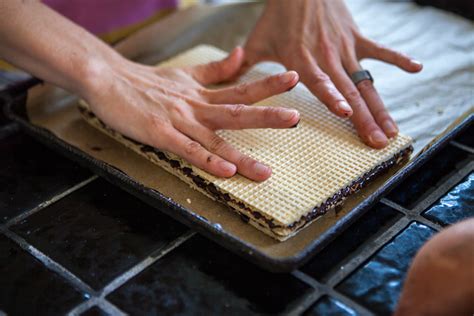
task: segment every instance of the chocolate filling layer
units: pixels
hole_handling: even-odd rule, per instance
[[[388,160],[382,163],[371,170],[358,179],[354,181],[348,186],[340,190],[330,198],[320,205],[313,208],[312,210],[290,225],[284,225],[276,224],[273,219],[267,217],[263,214],[253,210],[248,207],[242,202],[234,199],[227,193],[222,192],[212,183],[193,173],[192,169],[182,165],[180,161],[170,158],[163,152],[150,146],[141,144],[134,140],[117,133],[108,127],[89,110],[81,106],[79,108],[82,114],[91,119],[96,119],[103,129],[112,134],[120,135],[121,137],[135,145],[143,154],[152,154],[158,159],[165,162],[174,169],[177,170],[192,180],[194,184],[205,191],[219,201],[227,205],[239,213],[242,220],[246,222],[250,221],[250,217],[239,210],[250,213],[260,226],[265,227],[259,220],[264,221],[272,231],[274,228],[296,230],[302,227],[307,223],[324,214],[334,207],[339,207],[348,196],[355,193],[368,185],[372,180],[388,170],[391,167],[402,162],[402,161],[407,160],[413,150],[411,146],[401,151]],[[235,205],[237,205],[240,210],[232,206],[227,203],[231,202]]]
[[[152,153],[159,159],[168,163],[174,168],[179,170],[188,177],[199,187],[203,189],[218,200],[225,203],[232,202],[242,209],[251,214],[257,220],[262,219],[271,228],[283,228],[292,229],[299,226],[299,224],[311,221],[317,217],[323,215],[332,208],[337,206],[342,203],[344,199],[365,187],[375,178],[385,172],[391,167],[402,162],[408,158],[413,150],[411,146],[401,151],[388,160],[384,162],[362,176],[347,187],[340,190],[334,195],[319,206],[316,207],[311,211],[292,224],[287,226],[275,224],[273,219],[268,218],[259,212],[252,210],[243,203],[234,199],[227,193],[223,193],[213,184],[193,173],[191,168],[187,167],[182,167],[179,161],[168,158],[164,153],[157,149],[147,145],[141,145],[140,150],[145,153]],[[248,216],[239,212],[243,221],[247,222],[250,220]]]

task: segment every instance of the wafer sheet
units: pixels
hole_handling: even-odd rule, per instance
[[[301,119],[297,128],[289,129],[252,129],[236,131],[221,130],[218,134],[240,151],[272,167],[272,177],[266,181],[259,183],[238,175],[228,179],[218,178],[200,169],[189,164],[173,154],[149,148],[112,131],[97,119],[88,109],[86,103],[81,103],[82,113],[88,122],[140,154],[182,179],[194,188],[211,197],[226,204],[243,216],[249,223],[269,235],[279,240],[285,240],[330,209],[340,205],[347,196],[356,192],[369,181],[388,168],[400,162],[409,155],[411,148],[411,138],[401,135],[393,139],[387,147],[381,150],[372,149],[364,144],[359,138],[349,120],[336,117],[300,83],[292,91],[261,101],[253,106],[283,106],[296,109],[301,113]],[[214,47],[201,45],[183,53],[161,64],[162,67],[195,65],[221,59],[228,54]],[[261,67],[257,66],[239,80],[244,81],[257,80],[267,75]]]

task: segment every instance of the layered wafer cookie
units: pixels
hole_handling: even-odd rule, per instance
[[[283,106],[296,109],[300,112],[301,120],[296,129],[254,129],[234,131],[218,131],[218,134],[240,151],[272,167],[272,178],[260,183],[251,181],[239,175],[228,179],[218,178],[188,163],[174,154],[139,143],[112,130],[95,116],[86,103],[81,102],[79,108],[84,118],[95,127],[179,178],[195,189],[215,200],[225,204],[253,226],[277,240],[284,241],[330,210],[342,204],[347,197],[355,193],[383,172],[407,159],[412,152],[411,138],[401,135],[392,139],[387,147],[381,150],[371,149],[360,141],[350,121],[336,117],[301,84],[290,92],[275,96],[258,103],[253,106]],[[226,56],[225,52],[209,46],[198,46],[162,64],[162,66],[185,66],[209,62]],[[263,66],[257,66],[239,81],[257,80],[269,74]]]

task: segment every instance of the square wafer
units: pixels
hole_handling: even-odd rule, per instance
[[[240,151],[272,167],[273,172],[271,178],[261,183],[254,182],[238,175],[229,179],[217,178],[198,168],[192,166],[172,153],[162,151],[139,143],[121,135],[107,127],[91,112],[85,103],[81,102],[79,107],[85,119],[94,126],[181,179],[195,189],[220,202],[224,203],[237,212],[252,225],[267,234],[281,241],[290,237],[320,216],[343,202],[346,197],[356,192],[385,170],[407,158],[411,152],[411,138],[401,135],[393,139],[387,147],[381,150],[376,150],[368,147],[360,141],[350,121],[339,118],[328,111],[303,85],[300,84],[290,92],[275,96],[258,103],[253,106],[283,106],[297,109],[302,117],[297,128],[291,129],[254,129],[235,131],[218,131],[218,134]],[[198,46],[175,57],[161,64],[161,66],[186,66],[209,62],[225,57],[226,53],[216,48],[208,46]],[[239,81],[256,80],[268,75],[262,66],[256,66]]]

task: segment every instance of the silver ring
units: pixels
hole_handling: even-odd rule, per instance
[[[370,80],[373,84],[374,80],[372,76],[368,70],[361,70],[355,72],[350,75],[351,79],[355,85],[364,80]]]

